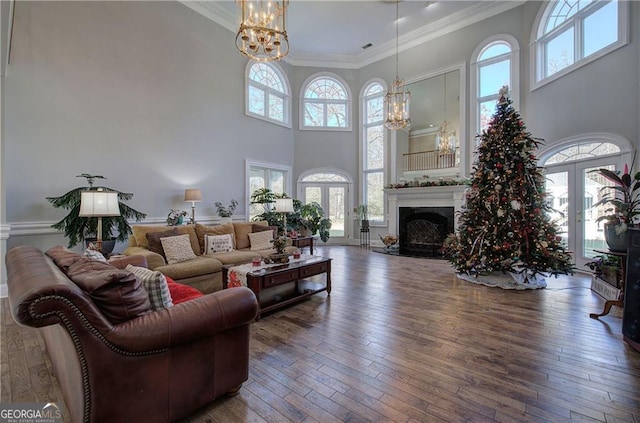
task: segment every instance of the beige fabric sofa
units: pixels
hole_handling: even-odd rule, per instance
[[[124,251],[124,255],[134,255],[139,254],[146,257],[149,269],[160,271],[177,282],[189,285],[204,293],[214,292],[222,289],[222,266],[246,263],[257,257],[266,257],[274,253],[275,249],[259,250],[252,250],[248,233],[264,230],[269,227],[266,221],[257,222],[232,222],[217,226],[193,225],[170,226],[132,225],[133,234],[129,239],[129,245]],[[180,263],[168,264],[161,254],[149,250],[148,233],[164,232],[175,228],[181,234],[188,234],[192,249],[195,254],[196,258]],[[205,234],[217,235],[228,234],[233,234],[234,240],[234,250],[229,252],[219,252],[211,254],[203,254]]]

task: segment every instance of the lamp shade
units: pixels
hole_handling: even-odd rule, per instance
[[[294,212],[293,204],[293,200],[289,198],[284,198],[280,199],[276,199],[275,202],[275,212],[282,213],[287,213]]]
[[[95,191],[82,191],[79,217],[90,217],[113,216],[120,216],[120,211],[117,192],[97,190]]]
[[[200,189],[185,189],[185,193],[184,200],[186,202],[200,202],[202,199],[202,194]]]

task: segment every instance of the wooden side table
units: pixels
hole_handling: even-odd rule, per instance
[[[310,249],[310,254],[313,255],[313,238],[312,236],[310,237],[304,237],[292,238],[292,245],[296,247],[301,249],[304,247],[308,246]]]
[[[612,306],[617,306],[622,308],[624,305],[624,297],[626,277],[626,266],[627,252],[615,252],[607,250],[602,250],[594,249],[594,251],[602,254],[606,254],[614,256],[620,257],[621,261],[621,279],[620,293],[617,300],[607,300],[604,305],[603,310],[600,314],[595,313],[591,313],[588,317],[596,319],[609,313]]]

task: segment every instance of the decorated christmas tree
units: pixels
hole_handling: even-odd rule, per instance
[[[445,254],[459,275],[476,277],[493,274],[510,273],[518,283],[527,284],[535,280],[537,275],[552,275],[573,273],[572,259],[560,239],[558,227],[551,221],[545,195],[544,178],[533,151],[543,140],[531,137],[509,97],[507,87],[502,87],[496,110],[486,130],[479,135],[480,141],[470,187],[466,194],[466,204],[459,216],[457,232],[446,239],[444,250]]]

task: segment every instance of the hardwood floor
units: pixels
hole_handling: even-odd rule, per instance
[[[587,315],[601,310],[604,301],[589,289],[590,280],[587,276],[547,278],[548,288],[534,291],[506,291],[457,280],[446,261],[389,256],[354,247],[317,245],[316,254],[332,257],[332,294],[322,293],[289,308],[265,316],[252,326],[250,377],[237,396],[220,398],[182,421],[187,422],[426,422],[640,422],[640,355],[621,339],[621,310],[614,307],[609,315],[595,321]],[[1,402],[36,401],[61,401],[61,395],[37,331],[15,325],[3,298],[1,333]]]

